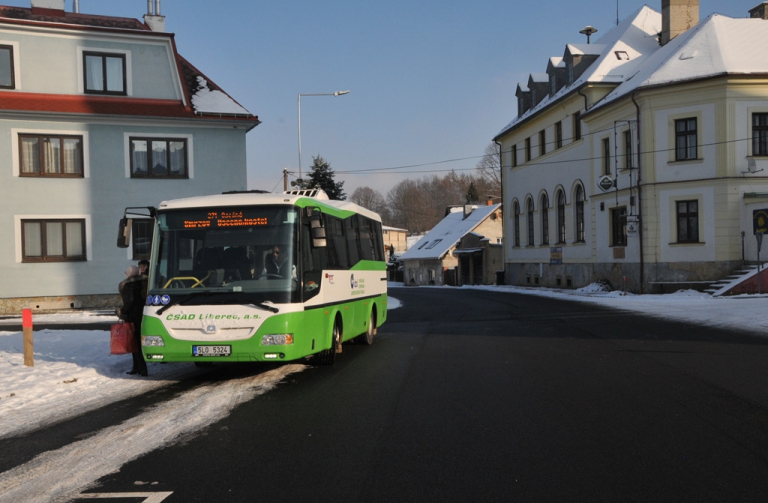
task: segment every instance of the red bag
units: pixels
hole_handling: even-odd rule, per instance
[[[120,321],[111,326],[111,345],[110,343],[111,354],[118,355],[137,352],[138,348],[134,337],[133,328],[133,323]]]

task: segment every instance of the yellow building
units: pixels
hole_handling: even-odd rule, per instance
[[[598,280],[608,280],[614,288],[640,292],[703,287],[758,257],[752,221],[753,211],[768,207],[768,54],[756,48],[768,45],[767,2],[750,11],[750,18],[735,19],[715,14],[699,21],[698,0],[662,0],[662,13],[645,6],[591,44],[567,44],[562,56],[549,59],[545,76],[534,74],[517,88],[518,116],[494,138],[501,145],[506,219],[504,226],[505,280],[508,284],[581,287]]]

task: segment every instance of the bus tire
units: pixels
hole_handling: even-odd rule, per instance
[[[372,309],[370,315],[367,328],[365,333],[358,337],[358,339],[362,344],[369,345],[373,344],[374,337],[377,331],[376,324],[376,314],[375,309]]]
[[[338,320],[333,325],[331,340],[331,347],[318,353],[317,356],[317,361],[319,365],[334,365],[336,354],[341,345],[341,329]]]

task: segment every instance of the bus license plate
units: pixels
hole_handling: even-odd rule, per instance
[[[211,345],[209,346],[193,346],[193,356],[230,356],[231,352],[231,346],[227,345]]]

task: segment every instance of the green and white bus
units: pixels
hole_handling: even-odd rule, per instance
[[[354,338],[368,345],[387,316],[386,266],[380,216],[351,202],[329,200],[322,190],[302,190],[283,193],[237,192],[165,201],[156,208],[144,208],[154,225],[147,298],[141,330],[142,352],[147,361],[181,362],[264,361],[291,361],[314,355],[319,364],[333,364],[343,342]],[[118,247],[130,246],[131,216],[141,216],[137,208],[127,208],[120,225]]]

